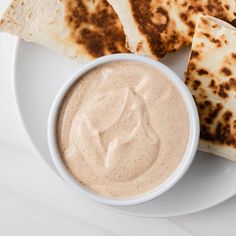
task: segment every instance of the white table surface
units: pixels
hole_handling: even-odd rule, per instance
[[[58,235],[56,236],[65,235],[122,235],[137,236],[142,235],[179,236],[188,236],[192,235],[201,236],[236,236],[236,197],[233,198],[218,206],[199,213],[186,216],[165,219],[155,218],[150,219],[127,216],[115,213],[97,206],[91,203],[78,208],[76,194],[72,191],[66,185],[44,162],[39,155],[34,149],[21,123],[16,107],[13,90],[13,70],[14,52],[16,44],[16,38],[3,33],[0,36],[0,235],[5,236],[22,235],[26,236],[31,235]]]

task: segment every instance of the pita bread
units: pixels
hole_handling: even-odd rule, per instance
[[[236,161],[236,28],[225,22],[212,17],[202,16],[200,19],[194,35],[190,58],[186,75],[186,83],[193,95],[197,105],[199,113],[201,126],[201,131],[199,149],[208,152]]]
[[[118,17],[110,5],[104,0],[85,1],[81,0],[42,0],[14,0],[4,15],[0,22],[0,31],[4,31],[16,35],[25,40],[37,43],[44,46],[60,52],[72,58],[77,58],[84,62],[107,54],[123,52],[127,52],[125,45],[125,35],[121,24]]]
[[[201,13],[211,15],[229,22],[233,21],[236,17],[236,0],[165,0],[167,1],[159,0],[152,0],[148,1],[144,0],[107,0],[109,2],[117,13],[123,25],[127,38],[127,46],[129,50],[135,53],[147,55],[159,59],[163,57],[166,53],[175,51],[191,43],[195,27],[200,12]]]

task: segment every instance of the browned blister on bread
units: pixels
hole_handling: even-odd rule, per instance
[[[194,97],[198,108],[200,118],[201,130],[200,138],[201,138],[199,148],[204,151],[211,152],[217,155],[236,161],[236,42],[236,28],[229,24],[212,17],[202,16],[199,20],[194,36],[188,67],[186,74],[186,83]]]
[[[78,59],[83,62],[105,55],[113,53],[128,52],[125,46],[126,42],[126,38],[121,24],[118,17],[112,7],[104,0],[85,1],[81,0],[45,0],[41,1],[33,0],[14,0],[4,15],[0,22],[0,31],[4,31],[16,35],[25,40],[37,43],[44,46],[60,52],[70,57]]]
[[[164,1],[160,0],[152,0],[148,1],[144,0],[107,0],[113,7],[119,16],[127,36],[128,48],[135,53],[144,54],[159,59],[163,57],[166,53],[175,51],[191,43],[198,17],[200,13],[213,16],[229,22],[233,21],[236,17],[236,0],[230,0],[169,0]]]

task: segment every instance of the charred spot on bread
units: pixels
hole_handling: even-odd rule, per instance
[[[236,91],[236,78],[230,78],[229,83],[230,89],[235,89]]]
[[[192,71],[196,69],[196,67],[195,63],[191,62],[190,62],[188,66],[188,71]]]
[[[81,30],[81,44],[82,42],[85,46],[86,45],[87,50],[95,57],[103,56],[105,54],[104,49],[105,47],[103,41],[103,36],[98,32],[90,30],[86,28]]]
[[[187,21],[188,19],[188,15],[185,13],[181,13],[180,16],[183,21]]]
[[[221,40],[213,38],[211,41],[218,47],[222,47],[223,44]]]
[[[200,76],[204,75],[208,75],[210,73],[205,69],[200,69],[199,68],[198,73]]]
[[[220,84],[218,94],[221,98],[227,98],[228,96],[227,92],[226,91],[225,86],[222,84]]]
[[[223,115],[223,119],[226,121],[229,121],[232,117],[233,115],[231,111],[225,111]]]
[[[212,78],[208,87],[215,89],[217,88],[216,85],[215,79],[214,81]]]
[[[235,59],[236,59],[236,53],[231,53],[232,58]]]
[[[138,52],[142,51],[143,47],[143,43],[140,41],[137,46],[136,49],[137,53]]]
[[[201,81],[197,80],[194,80],[192,86],[193,90],[197,90],[200,85],[201,85]]]
[[[230,69],[226,67],[223,67],[221,70],[222,73],[226,76],[230,76],[232,73]]]
[[[190,55],[190,59],[195,58],[197,58],[199,56],[199,52],[194,50],[192,50]]]

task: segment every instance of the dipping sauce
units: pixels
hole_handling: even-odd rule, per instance
[[[160,71],[150,65],[133,61],[119,61],[104,64],[88,72],[75,82],[65,96],[58,114],[57,129],[57,141],[61,156],[66,166],[73,176],[83,185],[89,189],[105,197],[120,198],[125,198],[144,193],[154,189],[168,178],[174,171],[184,156],[189,137],[189,117],[186,105],[181,94],[169,78]]]

